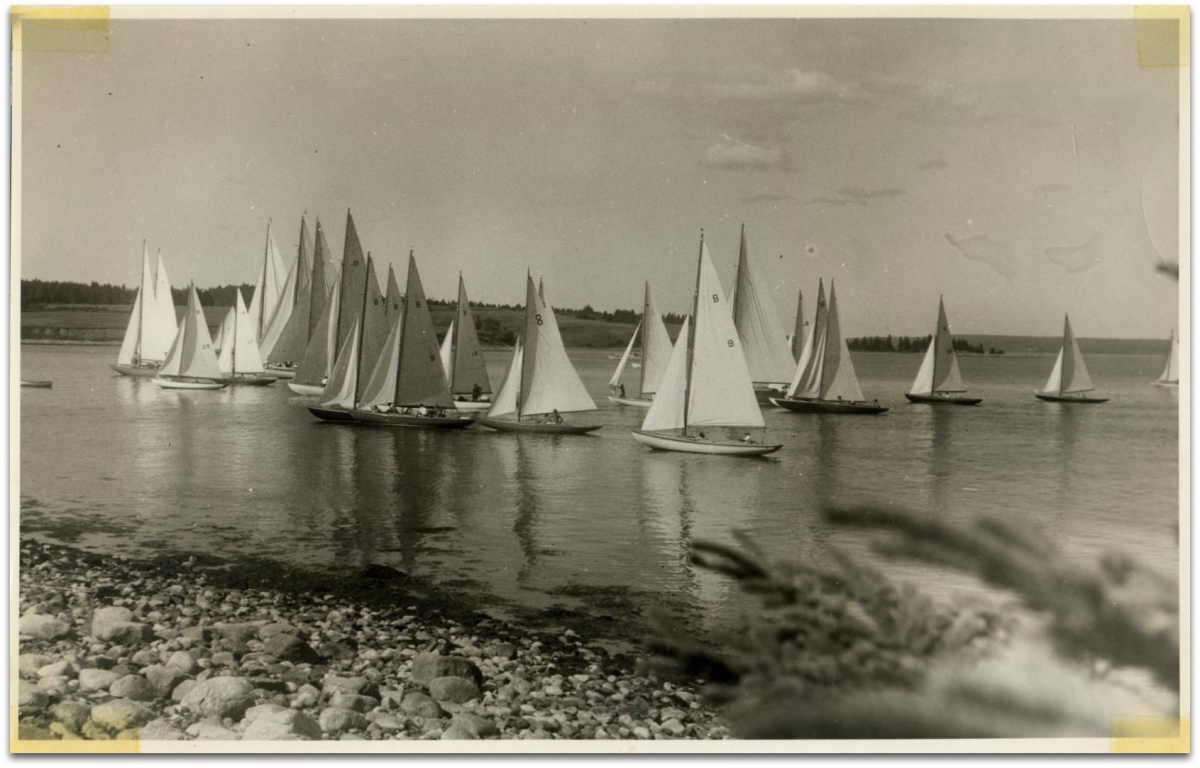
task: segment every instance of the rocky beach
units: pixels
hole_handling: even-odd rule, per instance
[[[183,555],[143,560],[107,556],[25,538],[20,543],[18,737],[23,740],[343,740],[608,739],[729,739],[729,730],[699,698],[699,680],[669,680],[637,674],[635,656],[614,652],[585,626],[527,626],[488,617],[383,565],[349,579],[260,570]]]

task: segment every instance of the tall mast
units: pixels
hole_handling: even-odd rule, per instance
[[[143,284],[139,289],[139,293],[141,297],[139,304],[139,313],[138,324],[137,343],[135,347],[136,353],[136,360],[135,365],[139,365],[143,357],[142,338],[142,331],[145,305],[148,298],[145,294],[147,286],[144,285],[145,282],[144,278],[148,259],[148,255],[146,251],[146,241],[143,239],[143,267],[141,271]]]
[[[267,267],[270,256],[271,228],[271,219],[269,218],[268,223],[267,236],[264,248],[263,275],[263,283],[260,289],[264,295],[259,297],[259,316],[255,320],[256,337],[261,333],[265,310]]]
[[[650,328],[649,323],[649,307],[650,290],[648,281],[645,281],[642,323],[643,328],[642,333],[642,341],[641,345],[642,353],[642,365],[639,386],[639,392],[644,392],[645,379],[647,367],[646,340]]]
[[[406,329],[408,324],[404,322],[407,318],[401,317],[402,324],[397,353],[397,367],[393,407],[399,407],[399,399],[401,379],[401,365],[403,358],[404,339],[406,334]],[[412,274],[413,250],[410,246],[409,261],[409,278]],[[406,285],[406,292],[411,291],[411,286]]]
[[[738,303],[740,299],[740,277],[741,267],[745,250],[745,226],[742,222],[739,249],[738,265],[735,273],[734,294],[731,309],[731,316],[736,320]]]
[[[936,385],[939,380],[938,374],[940,359],[940,339],[942,328],[942,317],[944,313],[943,296],[939,294],[939,312],[934,337],[932,341],[935,350],[934,357],[933,377],[931,387],[931,394],[936,394]]]
[[[452,320],[453,330],[451,341],[450,370],[446,372],[452,389],[454,384],[454,370],[456,366],[457,351],[459,344],[459,337],[461,333],[463,322],[462,317],[463,313],[463,309],[461,301],[463,294],[463,280],[461,270],[459,274],[458,293],[456,300],[456,311],[454,319]]]
[[[231,375],[235,375],[237,372],[236,358],[237,348],[237,331],[239,318],[237,311],[237,307],[240,302],[240,288],[235,287],[235,300],[233,310],[234,317],[233,332],[233,345],[231,348]]]
[[[524,361],[523,357],[521,374],[518,380],[516,407],[516,421],[520,423],[521,413],[521,408],[523,396],[523,383],[524,377],[523,375]],[[531,280],[531,272],[527,267],[527,277],[526,290],[527,296],[526,305],[526,321],[525,326],[528,327],[528,319],[529,313],[534,310],[530,305],[528,297],[528,286]],[[527,352],[528,338],[525,338],[525,345],[522,350],[522,356]]]
[[[687,435],[690,395],[693,375],[694,361],[695,326],[698,322],[698,315],[699,291],[702,269],[702,263],[704,247],[704,238],[703,229],[701,229],[700,246],[698,256],[696,287],[694,291],[693,310],[692,316],[693,320],[689,327],[689,334],[687,342],[687,372],[684,403],[683,434]]]

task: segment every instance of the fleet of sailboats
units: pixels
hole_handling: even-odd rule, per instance
[[[1049,378],[1044,388],[1035,394],[1041,400],[1052,402],[1084,404],[1097,404],[1107,402],[1109,398],[1102,398],[1089,395],[1095,389],[1072,329],[1068,316],[1064,315],[1063,343]]]
[[[905,393],[906,398],[913,402],[932,404],[977,405],[983,400],[965,396],[966,389],[962,379],[943,302],[940,297],[936,331],[928,347],[921,366],[909,392]]]
[[[653,449],[681,452],[741,456],[761,456],[778,450],[783,446],[754,440],[745,429],[763,429],[765,425],[755,394],[744,352],[725,296],[702,234],[692,315],[687,318],[674,345],[656,394],[640,429],[632,433],[637,441]],[[727,435],[729,428],[742,431],[740,438]],[[709,437],[703,429],[726,431]]]
[[[816,324],[811,339],[811,351],[802,369],[798,367],[785,397],[772,397],[770,401],[777,406],[799,413],[849,414],[872,415],[888,411],[877,402],[869,403],[864,400],[846,341],[841,331],[835,288],[831,280],[828,306],[824,306],[823,295],[819,294]]]
[[[157,260],[157,269],[152,272],[150,258],[145,243],[143,245],[141,279],[132,312],[123,339],[116,364],[109,366],[120,374],[132,376],[153,377],[167,356],[176,335],[178,325],[168,277],[160,253]]]
[[[500,431],[557,434],[584,434],[600,429],[602,424],[567,422],[561,414],[593,411],[597,408],[566,353],[553,309],[544,297],[544,285],[535,288],[531,275],[527,275],[527,289],[523,343],[518,345],[503,386],[487,414],[477,419],[480,424]]]
[[[190,284],[187,304],[183,318],[166,358],[153,380],[158,387],[170,389],[211,390],[223,389],[226,385],[221,381],[222,375],[204,314],[194,284]]]
[[[648,408],[660,382],[672,349],[670,338],[653,298],[649,283],[645,282],[644,303],[642,319],[636,327],[632,336],[609,383],[611,393],[607,399],[616,404]],[[642,339],[641,350],[642,364],[639,385],[640,398],[627,395],[622,379],[626,366],[635,352],[635,343],[639,337],[639,331]]]
[[[1161,375],[1153,384],[1164,387],[1179,387],[1179,339],[1177,334],[1173,328],[1171,335],[1170,345],[1168,356]]]

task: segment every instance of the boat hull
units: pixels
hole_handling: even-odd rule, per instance
[[[325,421],[338,422],[356,422],[352,412],[339,406],[330,407],[320,406],[307,406],[310,413],[320,419]]]
[[[975,398],[954,396],[926,395],[915,394],[906,392],[905,396],[910,402],[917,403],[939,405],[949,405],[970,406],[977,405],[982,402],[982,398]]]
[[[713,455],[720,455],[750,457],[767,455],[780,449],[783,445],[773,444],[744,443],[740,441],[717,441],[683,436],[659,434],[637,430],[630,432],[637,442],[657,450]]]
[[[779,388],[763,385],[754,385],[754,392],[757,402],[761,405],[770,405],[772,402],[772,398],[781,398],[786,396],[787,386],[781,384]]]
[[[279,379],[272,376],[265,375],[261,376],[253,375],[255,376],[234,376],[226,377],[216,380],[230,386],[254,386],[258,387],[271,386]]]
[[[52,388],[53,382],[51,381],[32,381],[20,380],[20,387],[35,388]]]
[[[1079,404],[1098,404],[1108,402],[1109,398],[1086,397],[1078,396],[1060,395],[1044,394],[1039,392],[1035,394],[1037,398],[1043,401],[1048,402]]]
[[[156,377],[152,380],[156,386],[166,389],[201,390],[219,390],[225,388],[225,384],[215,380],[209,379],[193,379]]]
[[[610,396],[607,397],[609,401],[619,405],[627,406],[631,406],[643,408],[648,408],[652,405],[652,400],[627,397]]]
[[[119,364],[110,364],[110,367],[119,374],[134,377],[152,378],[156,376],[158,371],[157,367],[152,368]]]
[[[291,379],[295,377],[296,373],[296,368],[289,368],[273,366],[269,364],[264,367],[267,374],[275,377],[278,379]]]
[[[549,423],[520,422],[497,419],[489,419],[485,417],[480,417],[475,420],[481,425],[498,431],[535,434],[555,434],[578,435],[586,434],[600,429],[603,425],[582,425],[563,423],[559,424]]]
[[[289,381],[287,385],[292,391],[299,395],[315,397],[320,396],[324,390],[324,385],[310,385],[298,384],[293,381]]]
[[[874,415],[886,412],[889,408],[864,402],[810,400],[782,398],[771,398],[770,402],[777,406],[796,413],[834,414],[857,415]]]
[[[487,401],[454,401],[454,408],[459,411],[476,412],[485,412],[491,408],[492,403]]]
[[[462,429],[470,426],[475,420],[469,417],[457,416],[419,416],[358,410],[350,411],[353,420],[367,424],[383,426],[407,428],[444,429]]]

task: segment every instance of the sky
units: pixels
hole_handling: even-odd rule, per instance
[[[254,282],[269,218],[284,256],[294,259],[301,213],[319,217],[335,256],[340,258],[348,209],[366,250],[404,279],[406,253],[413,248],[427,295],[451,299],[461,270],[472,300],[521,304],[526,268],[543,277],[552,306],[639,309],[647,279],[663,312],[689,310],[701,229],[727,288],[733,285],[740,226],[747,226],[752,268],[773,288],[782,322],[791,328],[801,288],[811,316],[818,278],[835,281],[846,334],[931,334],[941,295],[955,333],[1056,335],[1067,311],[1078,336],[1166,338],[1176,320],[1178,285],[1154,270],[1161,258],[1178,259],[1179,67],[1141,65],[1136,24],[1125,20],[926,20],[898,19],[485,20],[113,20],[106,52],[24,52],[22,62],[22,277],[137,284],[142,240],[162,252],[173,285]]]

